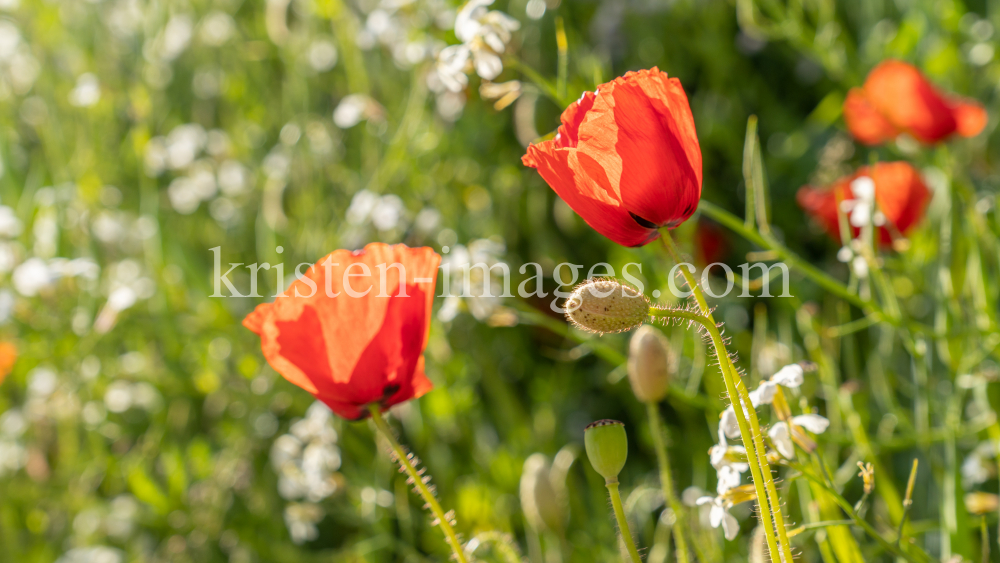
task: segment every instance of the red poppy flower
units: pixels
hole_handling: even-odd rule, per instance
[[[0,342],[0,382],[1,384],[12,369],[18,356],[18,352],[16,347],[13,343],[7,342]]]
[[[596,92],[587,92],[563,112],[559,129],[554,139],[531,145],[521,161],[527,166],[535,168],[558,195],[593,228],[616,243],[626,246],[641,246],[657,238],[661,227],[674,228],[692,215],[699,202],[702,183],[702,157],[688,100],[680,82],[655,68],[629,73],[599,87]]]
[[[852,201],[856,199],[852,183],[862,177],[871,178],[874,183],[874,199],[886,223],[880,227],[880,241],[885,244],[891,244],[894,234],[905,234],[922,218],[931,194],[917,170],[907,162],[894,162],[878,163],[871,167],[862,167],[853,174],[839,179],[830,186],[822,188],[804,186],[798,191],[797,201],[804,210],[822,224],[833,238],[840,240],[838,212],[838,201]],[[854,225],[853,230],[855,237],[861,229]]]
[[[938,90],[912,65],[896,60],[887,60],[876,66],[869,74],[862,88],[851,88],[843,106],[845,122],[852,135],[864,144],[875,145],[892,139],[905,132],[924,143],[931,144],[942,140],[955,133],[969,138],[981,133],[987,122],[986,110],[979,103],[943,94]]]
[[[259,305],[242,323],[260,336],[263,353],[269,364],[287,380],[311,393],[342,417],[353,420],[365,417],[367,404],[378,403],[383,409],[422,395],[433,387],[424,374],[423,351],[426,345],[436,278],[440,257],[430,249],[372,243],[360,251],[337,250],[318,262],[272,303]]]

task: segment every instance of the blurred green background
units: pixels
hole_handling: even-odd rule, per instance
[[[831,386],[809,375],[802,396],[835,422],[820,439],[831,462],[844,467],[845,497],[861,495],[853,461],[878,456],[881,479],[902,489],[913,457],[922,459],[911,534],[934,555],[980,557],[979,518],[967,514],[962,496],[972,489],[997,492],[995,463],[983,463],[983,480],[964,478],[960,469],[970,452],[996,456],[979,442],[1000,433],[995,421],[998,236],[995,122],[981,136],[929,150],[901,142],[874,151],[852,143],[839,117],[842,98],[880,59],[895,57],[914,62],[943,88],[976,98],[994,112],[1000,69],[995,53],[1000,3],[941,0],[853,1],[501,0],[494,7],[520,22],[507,45],[498,82],[520,96],[503,109],[473,71],[465,89],[452,93],[432,77],[436,52],[459,41],[452,29],[458,4],[443,0],[0,0],[0,299],[0,339],[16,343],[21,357],[0,389],[0,560],[20,562],[444,562],[447,548],[366,424],[338,420],[265,365],[256,336],[239,325],[243,316],[277,290],[274,271],[261,271],[260,298],[211,298],[214,246],[224,262],[310,264],[330,251],[380,241],[432,246],[455,264],[481,259],[517,265],[541,263],[551,292],[554,265],[640,262],[647,288],[666,288],[669,264],[660,247],[621,249],[591,230],[520,159],[526,143],[555,129],[564,104],[625,71],[655,66],[680,79],[690,98],[704,157],[704,199],[743,216],[742,158],[747,118],[757,114],[775,230],[791,247],[839,279],[849,279],[832,243],[797,208],[793,194],[804,183],[823,184],[873,159],[908,159],[923,169],[936,197],[906,253],[884,253],[884,269],[904,312],[952,336],[925,340],[910,351],[878,324],[836,339],[822,330],[861,315],[793,273],[793,300],[729,298],[716,303],[751,383],[803,358],[819,340],[837,369]],[[632,454],[620,480],[639,545],[653,546],[663,509],[644,409],[632,396],[621,364],[628,336],[591,337],[572,331],[538,299],[441,299],[437,302],[426,359],[434,392],[394,410],[404,442],[420,455],[465,538],[493,530],[507,534],[533,562],[617,560],[616,536],[602,482],[580,456],[583,426],[600,417],[626,421]],[[715,488],[707,451],[714,442],[725,389],[698,336],[667,327],[673,345],[683,353],[671,395],[663,405],[678,490]],[[569,514],[564,535],[534,528],[523,515],[518,487],[526,458],[537,451],[568,466]],[[752,245],[698,216],[676,231],[683,247],[700,260],[708,236],[722,262],[741,264]],[[741,539],[728,543],[692,508],[704,548],[716,561],[744,561],[754,518],[741,506]],[[791,523],[807,522],[810,508],[790,481],[783,485]],[[805,532],[794,541],[803,561],[821,561],[822,532]],[[892,508],[879,496],[869,514],[873,524],[892,538]],[[845,399],[857,406],[858,420],[828,412]],[[803,302],[821,328],[818,334],[802,329]],[[859,535],[869,561],[891,560]],[[557,50],[558,25],[569,40],[563,67]],[[875,446],[859,447],[857,427],[868,429]],[[230,277],[242,291],[250,284],[245,270]],[[996,514],[987,519],[995,548]]]

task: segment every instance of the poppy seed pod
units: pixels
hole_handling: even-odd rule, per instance
[[[649,301],[641,292],[614,279],[590,279],[576,287],[565,304],[566,316],[569,321],[582,330],[601,334],[627,331],[642,324],[649,314]]]
[[[605,419],[593,422],[584,429],[585,447],[590,462],[596,471],[605,478],[607,483],[617,483],[617,477],[624,466],[627,458],[627,438],[623,423],[615,420]]]
[[[630,383],[634,394],[643,403],[656,403],[662,400],[667,394],[670,377],[671,354],[667,340],[660,331],[649,325],[644,325],[637,330],[630,341],[627,371]]]

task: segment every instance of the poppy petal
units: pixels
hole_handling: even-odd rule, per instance
[[[844,119],[850,133],[859,141],[868,145],[875,145],[883,143],[896,137],[899,133],[870,103],[861,88],[852,88],[848,93],[843,106]]]
[[[988,116],[986,110],[978,103],[962,100],[953,104],[952,109],[957,126],[956,132],[960,135],[966,137],[972,137],[977,135],[986,127],[988,120]]]
[[[620,183],[623,202],[632,213],[656,225],[674,227],[690,217],[697,207],[701,191],[701,155],[687,99],[678,81],[667,77],[656,69],[634,73],[630,73],[615,83],[609,95],[613,97],[614,119],[617,126],[616,153],[621,157],[622,169]]]

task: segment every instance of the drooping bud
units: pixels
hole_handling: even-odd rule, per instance
[[[551,479],[550,463],[544,454],[536,453],[528,457],[525,462],[520,484],[520,499],[525,518],[529,525],[537,531],[551,530],[557,532],[562,529],[564,521],[563,511],[556,491]]]
[[[644,295],[634,288],[613,279],[602,279],[595,278],[586,281],[575,288],[565,305],[567,319],[580,329],[601,334],[627,331],[642,324],[649,314],[649,301]]]
[[[666,339],[660,331],[649,325],[643,325],[636,331],[630,342],[627,372],[633,392],[640,401],[646,403],[656,403],[662,400],[667,394],[672,361],[670,348]]]
[[[585,447],[589,460],[596,471],[610,483],[617,483],[617,477],[624,466],[627,458],[627,438],[623,423],[615,420],[604,419],[593,422],[585,428]]]

